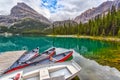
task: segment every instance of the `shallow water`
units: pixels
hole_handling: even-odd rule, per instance
[[[81,69],[79,76],[80,80],[120,80],[120,73],[117,69],[109,67],[110,66],[103,66],[97,63],[96,61],[90,60],[86,58],[84,58],[81,54],[80,56],[78,52],[77,54],[77,52],[73,50],[74,51],[73,58],[76,62],[80,65]],[[59,53],[58,54],[64,51],[68,51],[66,50],[68,49],[58,48],[55,50]]]

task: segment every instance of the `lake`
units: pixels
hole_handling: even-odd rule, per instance
[[[85,39],[75,38],[71,38],[55,37],[44,37],[38,36],[34,37],[30,36],[32,37],[20,36],[12,36],[10,37],[0,37],[0,52],[11,51],[18,50],[22,50],[27,49],[25,50],[30,50],[34,48],[38,47],[40,48],[40,52],[42,52],[47,49],[51,47],[63,48],[68,49],[73,49],[81,55],[87,58],[92,59],[103,65],[108,65],[114,67],[115,67],[120,70],[119,62],[120,56],[117,55],[119,55],[119,51],[118,47],[119,48],[116,43],[107,42],[95,40]],[[113,52],[115,51],[116,53]]]

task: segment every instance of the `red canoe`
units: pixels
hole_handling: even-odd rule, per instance
[[[72,60],[73,56],[72,57],[73,51],[69,51],[56,55],[48,57],[50,58],[42,59],[42,60],[30,63],[30,67],[32,65],[41,64],[54,63],[59,62],[63,62],[68,60]]]

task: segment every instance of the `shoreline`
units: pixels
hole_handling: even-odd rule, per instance
[[[83,39],[81,38],[86,39],[96,40],[103,41],[107,41],[116,42],[120,42],[120,38],[116,37],[104,36],[92,36],[78,35],[44,35],[42,36],[53,37],[62,37],[75,38],[79,38]],[[0,34],[0,36],[6,36],[4,37],[12,36],[14,35],[10,33],[6,33],[6,35]],[[16,36],[21,36],[18,34],[16,34]],[[34,36],[36,35],[31,35]],[[24,36],[23,34],[22,36]],[[40,36],[41,36],[41,35],[40,34]]]
[[[46,35],[49,37],[64,37],[77,38],[82,38],[94,40],[106,41],[119,42],[120,42],[120,38],[114,37],[107,37],[95,36],[88,36],[76,35]]]

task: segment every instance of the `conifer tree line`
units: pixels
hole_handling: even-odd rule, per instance
[[[89,20],[88,23],[84,23],[84,24],[80,22],[78,25],[76,25],[72,26],[70,22],[68,25],[63,24],[65,25],[63,26],[55,27],[53,24],[52,30],[52,34],[59,35],[74,35],[72,34],[82,35],[97,36],[118,36],[119,38],[120,34],[120,9],[118,10],[116,10],[115,6],[112,6],[112,9],[108,11],[108,12],[107,14],[103,14],[102,16],[100,15],[96,16],[93,20]]]

